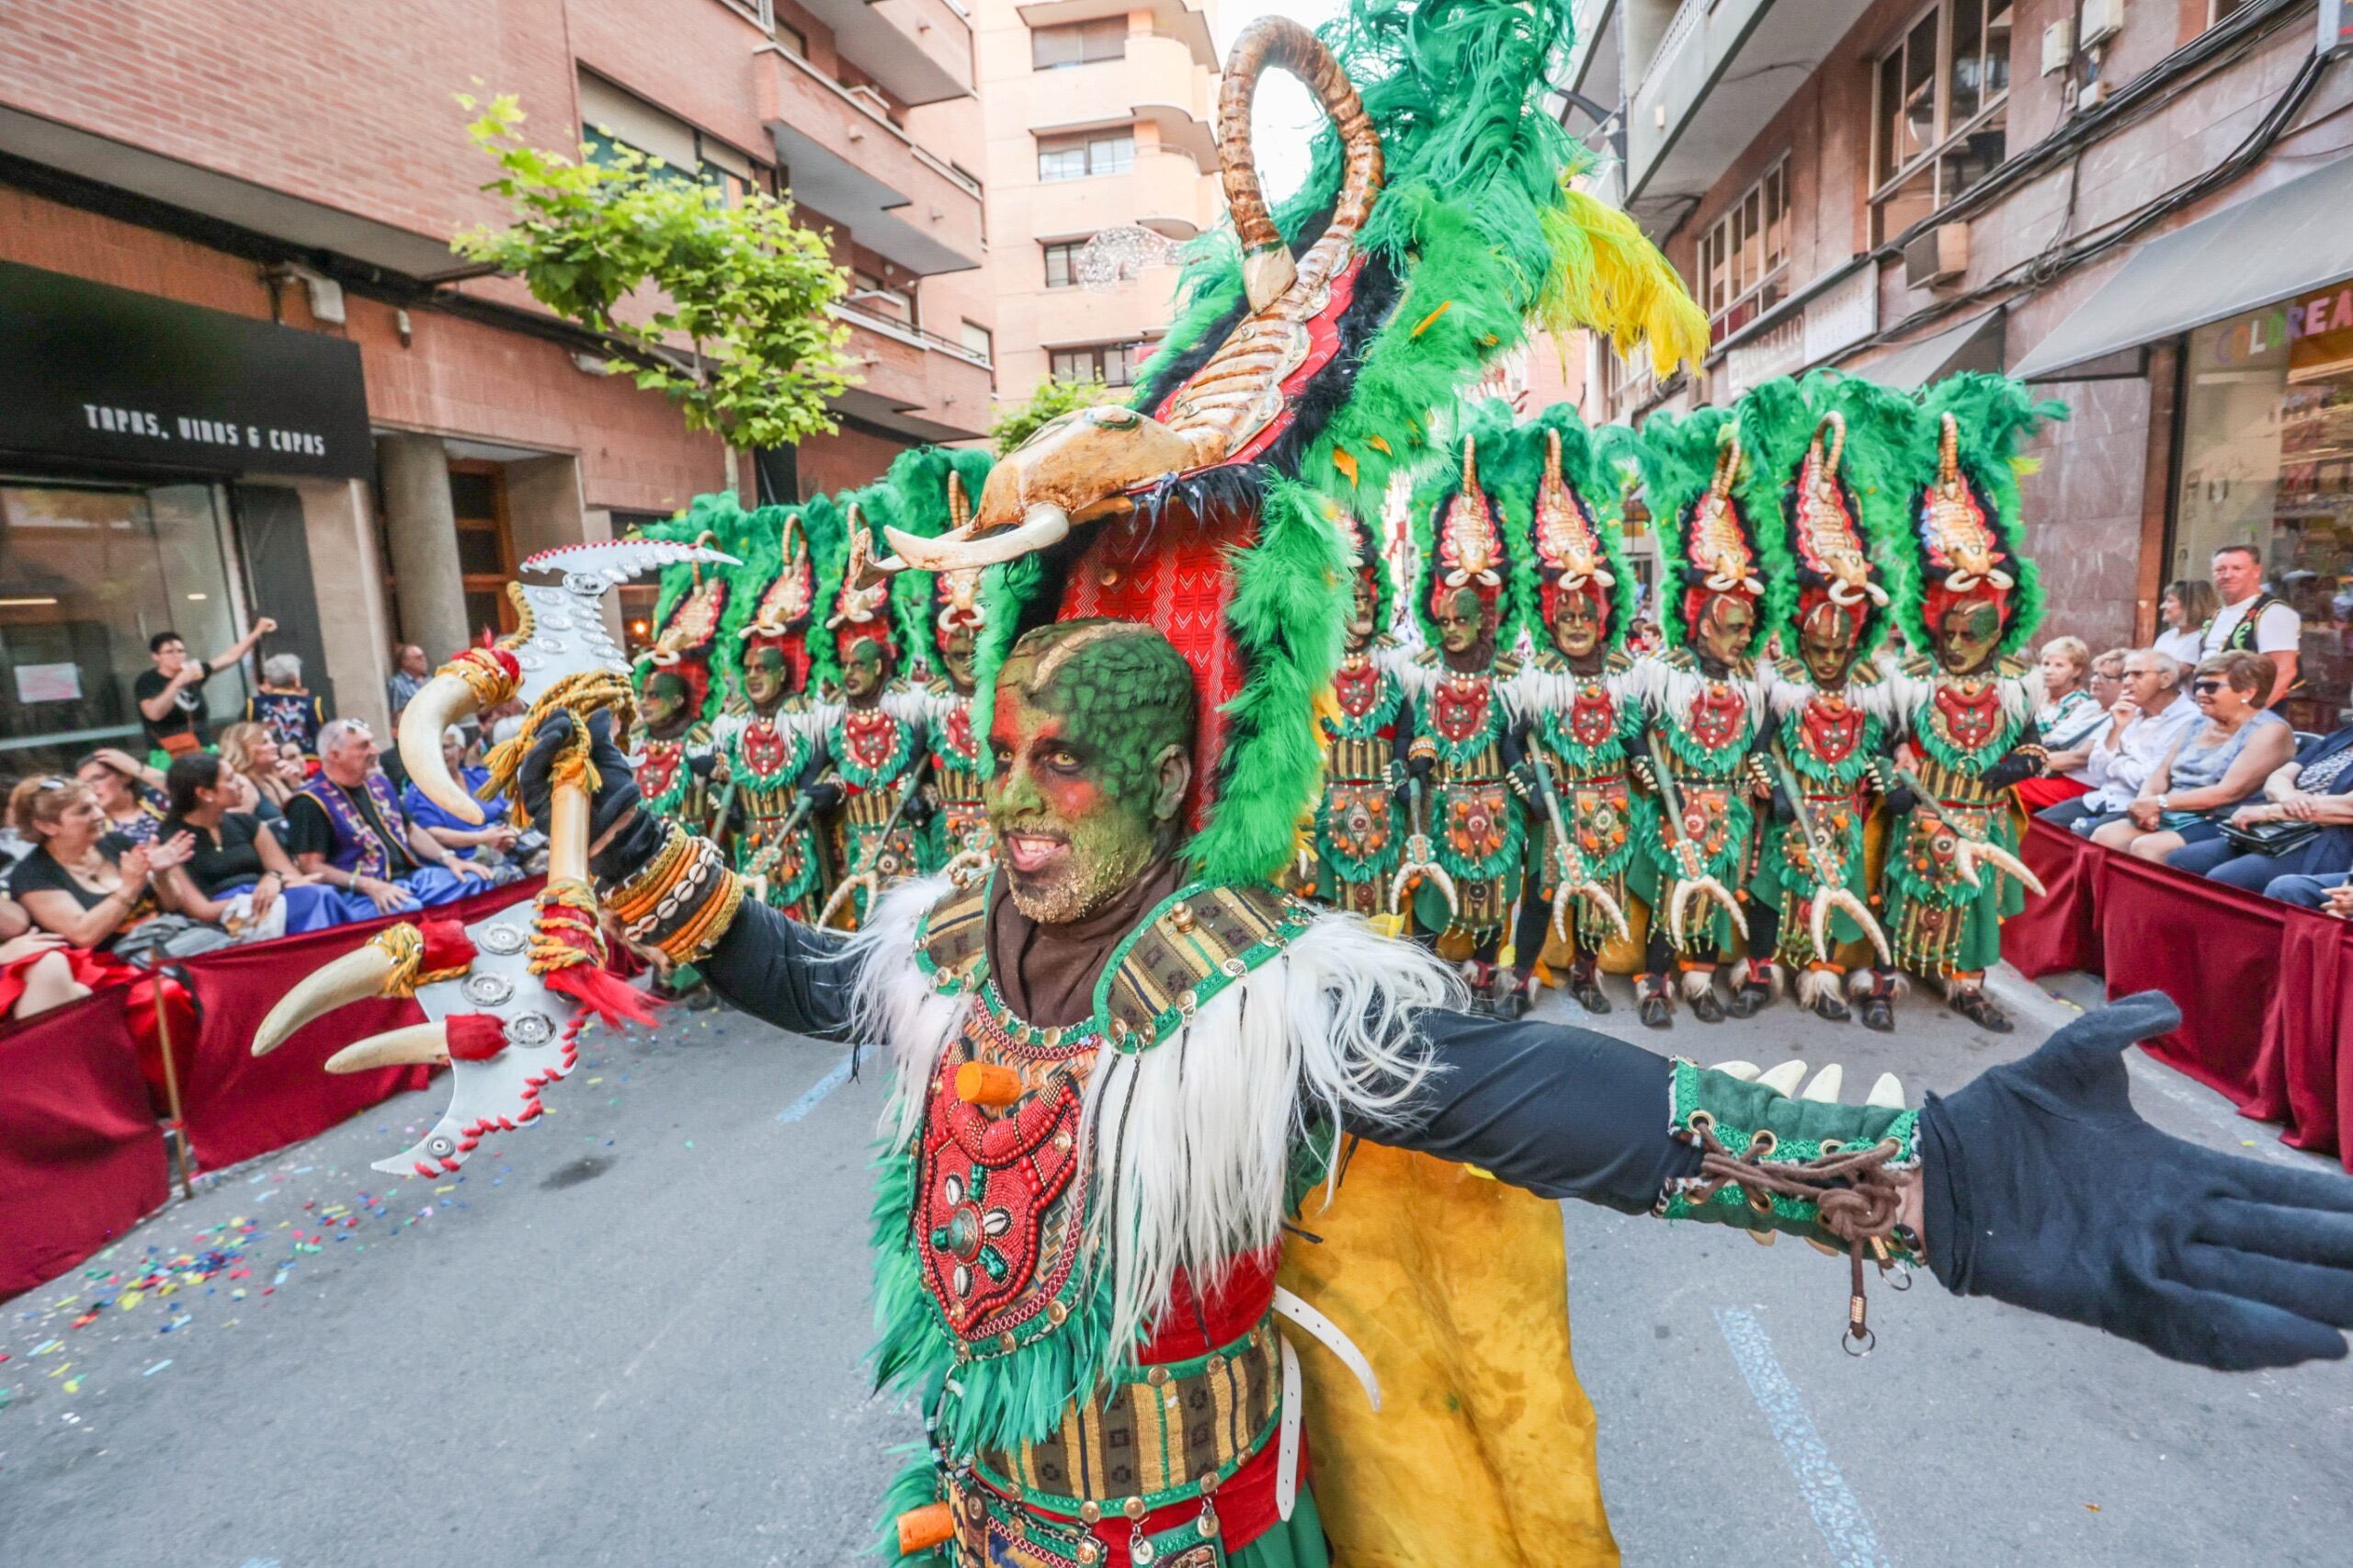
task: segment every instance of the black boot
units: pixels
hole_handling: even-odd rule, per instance
[[[1946,1000],[1949,1007],[1990,1033],[2006,1034],[2013,1030],[2014,1025],[2006,1012],[1994,1003],[1981,984],[1949,984]]]
[[[1866,1028],[1880,1032],[1893,1032],[1893,1006],[1896,986],[1895,977],[1891,971],[1874,969],[1869,972],[1859,994],[1860,1021]]]
[[[1807,1009],[1824,1021],[1838,1022],[1849,1021],[1851,1015],[1842,997],[1843,973],[1835,968],[1809,968],[1798,979],[1799,995]]]
[[[1496,1016],[1494,1005],[1493,983],[1495,966],[1473,959],[1461,964],[1461,971],[1470,994],[1470,1011],[1477,1015],[1491,1017]]]
[[[1599,981],[1597,956],[1581,955],[1574,960],[1566,981],[1566,988],[1574,999],[1588,1013],[1598,1016],[1611,1013],[1613,1007]]]
[[[1725,1007],[1712,983],[1713,968],[1688,969],[1681,971],[1685,993],[1693,1016],[1699,1021],[1711,1024],[1722,1023],[1725,1017]]]
[[[1674,1011],[1670,986],[1665,976],[1645,972],[1636,977],[1638,1020],[1647,1028],[1666,1028],[1672,1027]]]
[[[1733,988],[1726,1008],[1733,1017],[1745,1019],[1771,1006],[1778,996],[1779,971],[1773,963],[1744,963],[1735,973]]]
[[[1515,1021],[1526,1015],[1533,1006],[1534,975],[1520,977],[1498,965],[1492,969],[1489,984],[1489,1005],[1495,1017],[1507,1021]]]

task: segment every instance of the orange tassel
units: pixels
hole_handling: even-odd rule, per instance
[[[1357,485],[1358,479],[1358,465],[1357,460],[1345,449],[1335,447],[1332,456],[1334,466],[1346,476],[1352,486]]]
[[[1385,455],[1393,455],[1392,449],[1383,437],[1378,435],[1374,435],[1368,437],[1369,444]]]
[[[955,1074],[955,1089],[959,1098],[966,1103],[985,1106],[1004,1106],[1017,1102],[1022,1091],[1022,1082],[1017,1071],[1000,1064],[973,1062],[959,1065]]]
[[[1417,338],[1441,317],[1451,306],[1453,301],[1449,299],[1432,311],[1416,324],[1411,335]]]
[[[947,1502],[938,1502],[900,1514],[895,1521],[900,1555],[908,1556],[943,1545],[954,1536],[953,1516]]]

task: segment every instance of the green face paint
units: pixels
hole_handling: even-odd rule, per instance
[[[879,696],[887,677],[889,663],[884,646],[876,639],[864,637],[854,642],[843,658],[842,686],[846,699],[854,705],[868,706]]]
[[[639,700],[643,718],[649,728],[659,730],[685,719],[689,691],[684,677],[673,673],[657,670],[646,679]]]
[[[989,740],[993,767],[983,795],[1016,905],[1040,924],[1066,924],[1093,915],[1129,888],[1174,841],[1188,777],[1194,698],[1189,669],[1165,639],[1149,628],[1120,621],[1063,622],[1026,635],[999,672]]]
[[[746,698],[756,708],[764,711],[771,710],[789,693],[790,667],[783,650],[772,644],[753,647],[745,655],[743,665],[744,688]]]

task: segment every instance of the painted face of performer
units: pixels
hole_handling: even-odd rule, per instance
[[[686,678],[676,673],[656,669],[646,680],[639,701],[647,727],[658,731],[678,723],[686,718],[690,693]]]
[[[889,662],[887,651],[879,640],[871,637],[861,637],[854,641],[844,655],[842,684],[846,699],[853,705],[869,706],[877,699],[887,677]]]
[[[1938,663],[1949,674],[1962,675],[1978,673],[1993,662],[2003,631],[1999,607],[1984,597],[1961,600],[1946,610],[1936,628],[1936,650]]]
[[[1553,644],[1574,669],[1584,670],[1597,666],[1606,652],[1604,620],[1598,602],[1586,592],[1563,589],[1555,595],[1548,625]]]
[[[1376,588],[1370,571],[1360,569],[1354,574],[1350,613],[1346,631],[1346,645],[1348,652],[1359,652],[1368,646],[1378,631]]]
[[[1851,670],[1856,653],[1859,631],[1852,618],[1836,607],[1824,601],[1808,614],[1800,629],[1799,650],[1800,657],[1817,686],[1827,690],[1843,685]]]
[[[1748,654],[1756,631],[1755,610],[1746,598],[1732,594],[1716,594],[1706,599],[1694,631],[1699,652],[1704,658],[1724,666],[1733,665]]]
[[[975,688],[977,642],[975,630],[969,624],[959,622],[941,633],[939,641],[939,656],[944,672],[951,685],[960,694],[970,695]]]
[[[783,649],[773,644],[759,644],[745,654],[743,669],[745,693],[753,706],[764,711],[771,710],[789,694],[790,678],[790,665]]]
[[[1475,659],[1484,652],[1491,634],[1487,607],[1478,594],[1468,586],[1449,592],[1442,592],[1437,602],[1436,619],[1441,648],[1452,663]]]
[[[988,743],[992,764],[983,796],[1017,908],[1040,924],[1065,924],[1096,914],[1131,887],[1175,842],[1190,778],[1194,702],[1190,669],[1159,632],[1136,623],[1083,619],[1041,628],[1022,637],[997,677]]]

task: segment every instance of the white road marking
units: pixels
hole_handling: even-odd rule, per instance
[[[1887,1559],[1866,1516],[1822,1440],[1800,1394],[1782,1369],[1767,1334],[1753,1313],[1738,1308],[1718,1308],[1713,1314],[1757,1405],[1765,1415],[1837,1568],[1889,1568]]]

